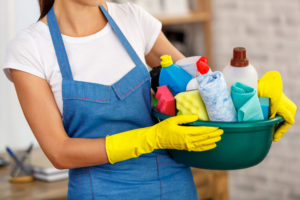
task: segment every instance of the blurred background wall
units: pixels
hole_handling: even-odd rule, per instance
[[[212,0],[213,22],[213,52],[215,65],[217,69],[221,69],[229,60],[232,54],[231,49],[236,46],[243,46],[247,48],[249,58],[258,71],[260,78],[266,71],[276,70],[281,73],[284,85],[284,91],[299,107],[300,103],[300,82],[299,78],[300,74],[300,0],[295,0]],[[296,123],[280,142],[274,143],[270,153],[266,160],[256,167],[244,170],[230,172],[230,193],[231,199],[242,200],[300,200],[300,152],[300,112],[296,113]]]
[[[242,46],[247,48],[249,59],[258,71],[260,78],[266,71],[276,70],[281,73],[284,84],[284,91],[296,104],[300,105],[300,28],[300,0],[212,0],[212,40],[213,70],[221,70],[230,61],[233,47]],[[300,127],[299,123],[300,117],[299,111],[296,117],[296,124],[280,142],[274,143],[270,153],[264,162],[257,166],[246,170],[231,171],[229,180],[230,186],[230,199],[237,200],[300,200]],[[0,107],[0,151],[4,150],[5,145],[9,145],[15,148],[24,148],[30,141],[35,141],[22,113],[12,84],[5,78],[3,72],[0,75],[0,88],[1,92]],[[8,1],[0,1],[0,63],[2,64],[7,42],[12,38],[17,31],[36,21],[38,17],[38,8],[36,0],[10,0]],[[194,55],[204,55],[205,51],[203,45],[204,41],[203,37],[204,27],[200,24],[188,24],[171,26],[164,28],[164,32],[182,32],[186,35],[185,44],[180,44],[175,36],[170,35],[179,48],[183,50],[187,56]],[[143,0],[144,2],[153,0]]]
[[[36,143],[34,138],[26,121],[23,114],[19,103],[17,98],[14,86],[5,76],[5,75],[1,70],[0,77],[0,91],[1,95],[0,102],[0,151],[4,151],[5,146],[8,145],[15,148],[24,148],[28,146],[31,141]],[[11,38],[12,39],[17,32],[35,22],[38,18],[39,14],[39,10],[38,5],[36,0],[0,0],[0,64],[2,65],[6,50],[6,46]]]

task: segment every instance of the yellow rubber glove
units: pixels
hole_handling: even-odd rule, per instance
[[[268,72],[259,80],[258,85],[258,96],[261,97],[269,97],[271,102],[271,106],[270,111],[271,109],[270,117],[271,119],[275,117],[276,113],[277,114],[281,116],[285,119],[285,121],[277,130],[273,137],[273,141],[278,142],[282,137],[295,122],[294,117],[296,113],[297,107],[291,100],[287,98],[285,94],[282,92],[283,88],[281,76],[279,72],[275,71],[270,71],[272,72]]]
[[[180,116],[172,117],[150,127],[136,129],[109,136],[106,137],[106,150],[109,161],[112,164],[121,161],[140,156],[141,154],[150,153],[156,149],[172,149],[194,151],[204,151],[212,149],[216,147],[216,142],[220,141],[223,130],[216,127],[183,126],[179,125],[198,121],[198,115],[182,115]]]
[[[295,122],[294,117],[296,113],[297,109],[297,107],[291,100],[287,98],[285,94],[283,93],[280,103],[277,113],[279,115],[283,117],[284,117],[285,121],[277,130],[273,137],[273,140],[276,142],[280,140],[283,136]]]

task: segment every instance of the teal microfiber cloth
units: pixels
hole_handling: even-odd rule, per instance
[[[239,82],[237,82],[232,85],[231,90],[231,94],[233,102],[238,114],[238,120],[239,122],[246,121],[252,121],[263,120],[264,118],[259,99],[257,93],[255,89],[249,86]]]
[[[260,97],[259,99],[261,106],[264,118],[264,120],[268,120],[270,115],[270,99],[267,97]]]

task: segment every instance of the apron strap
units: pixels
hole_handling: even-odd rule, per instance
[[[47,21],[52,39],[55,50],[56,55],[57,59],[63,79],[68,80],[73,80],[73,78],[69,62],[65,48],[61,34],[58,23],[57,22],[53,7],[54,6],[52,6],[47,15]]]
[[[112,28],[116,34],[127,51],[127,52],[135,64],[137,66],[144,65],[144,64],[139,57],[136,52],[131,45],[120,29],[116,23],[103,6],[104,5],[101,5],[99,6],[109,23]]]

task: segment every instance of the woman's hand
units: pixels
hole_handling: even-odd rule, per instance
[[[112,164],[140,156],[142,154],[150,153],[156,149],[173,149],[193,151],[204,151],[212,149],[216,147],[216,142],[220,141],[223,130],[215,127],[180,126],[183,124],[193,122],[199,119],[197,115],[184,115],[180,116],[174,117],[165,120],[155,125],[149,127],[132,130],[106,137],[106,149],[109,161]]]
[[[56,168],[63,169],[77,168],[108,163],[108,160],[105,149],[105,139],[77,139],[69,138],[65,130],[62,122],[62,118],[56,103],[52,92],[46,80],[20,70],[10,69],[13,80],[22,109],[26,119],[39,144],[49,159]]]
[[[273,140],[274,142],[278,142],[282,137],[290,128],[295,122],[295,116],[297,109],[297,108],[296,104],[289,99],[283,92],[283,85],[280,73],[276,71],[271,71],[269,72],[268,72],[259,80],[258,85],[258,93],[259,97],[266,97],[270,98],[270,118],[274,118],[276,114],[281,115],[285,120],[276,131],[276,132],[273,136]]]
[[[198,120],[198,115],[179,115],[181,116],[172,117],[161,122],[152,127],[155,128],[155,133],[149,137],[156,141],[155,148],[164,149],[173,149],[193,151],[206,151],[212,149],[216,147],[216,142],[221,141],[221,135],[223,134],[223,130],[216,127],[189,126],[182,126],[180,125],[194,122]]]

